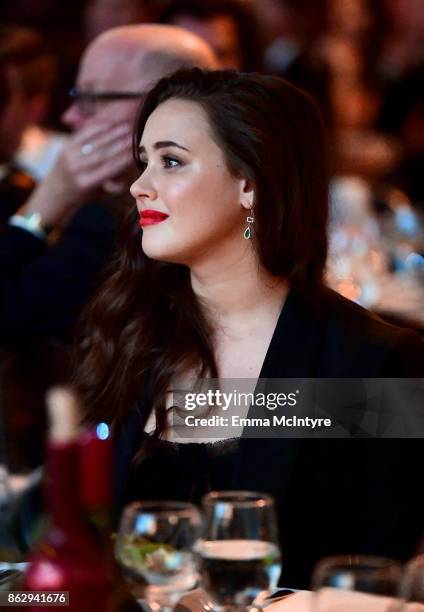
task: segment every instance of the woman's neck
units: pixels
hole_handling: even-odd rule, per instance
[[[234,260],[224,267],[220,266],[209,266],[207,270],[191,270],[191,279],[193,291],[214,323],[219,325],[254,318],[264,311],[274,310],[280,310],[288,291],[288,283],[283,279],[272,275],[259,265],[255,256],[246,256]]]

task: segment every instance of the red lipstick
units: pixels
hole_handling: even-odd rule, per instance
[[[139,224],[142,228],[146,226],[160,223],[168,218],[167,214],[154,210],[147,209],[147,210],[140,211],[140,219]]]

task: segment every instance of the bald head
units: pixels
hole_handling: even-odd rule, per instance
[[[148,24],[123,26],[109,30],[101,34],[89,45],[84,54],[80,65],[76,84],[82,101],[85,92],[88,103],[74,102],[63,115],[62,120],[72,129],[78,131],[94,118],[109,123],[119,121],[131,123],[141,98],[161,78],[180,68],[197,66],[212,69],[217,67],[213,52],[202,39],[191,33],[175,26]],[[107,101],[90,102],[90,95],[96,93],[112,95]],[[132,98],[125,97],[120,98],[121,93],[136,95]]]
[[[111,29],[97,37],[86,50],[83,61],[83,66],[94,59],[97,63],[101,56],[105,58],[103,70],[107,76],[110,87],[120,87],[127,78],[126,90],[138,88],[142,85],[144,90],[162,77],[184,66],[198,66],[212,69],[217,67],[216,59],[210,47],[199,37],[189,32],[174,26],[154,24],[142,24],[125,26]],[[128,78],[132,81],[130,85]]]

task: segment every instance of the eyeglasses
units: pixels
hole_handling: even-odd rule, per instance
[[[85,116],[89,116],[93,115],[97,112],[99,103],[111,101],[137,99],[141,100],[146,94],[139,92],[111,91],[96,92],[87,90],[82,90],[76,87],[74,87],[69,90],[68,94],[78,105],[81,111]]]

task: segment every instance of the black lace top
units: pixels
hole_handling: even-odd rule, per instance
[[[236,460],[238,453],[239,441],[236,437],[225,440],[207,443],[179,443],[164,441],[160,441],[155,449],[138,465],[131,469],[125,494],[125,504],[136,500],[161,499],[188,501],[198,504],[202,496],[212,490],[227,490],[232,488],[233,477]]]

